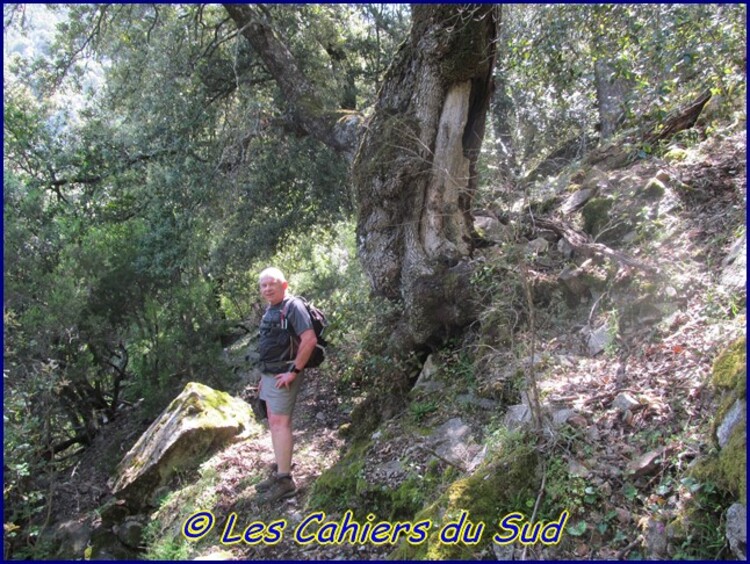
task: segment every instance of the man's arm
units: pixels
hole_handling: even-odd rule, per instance
[[[309,329],[300,334],[300,341],[298,351],[294,363],[295,367],[301,370],[305,367],[309,359],[317,344],[317,338],[313,329]]]
[[[317,338],[313,329],[309,329],[300,334],[300,342],[294,362],[294,367],[301,371],[305,366],[317,344]],[[276,387],[287,387],[293,382],[298,374],[292,371],[276,375]]]

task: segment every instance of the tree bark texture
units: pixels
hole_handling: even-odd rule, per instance
[[[490,5],[417,5],[413,5],[411,37],[402,45],[387,74],[373,114],[366,127],[353,167],[353,179],[359,207],[358,235],[360,257],[375,293],[404,303],[404,319],[396,337],[407,347],[422,345],[471,321],[468,257],[471,251],[471,209],[477,186],[476,163],[484,133],[485,119],[492,91],[496,28],[496,8]]]
[[[623,78],[617,76],[612,64],[607,59],[597,59],[594,64],[596,91],[600,122],[600,137],[603,142],[609,140],[617,130],[625,116],[626,98],[633,86]]]

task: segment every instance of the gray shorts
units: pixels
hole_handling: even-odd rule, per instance
[[[292,416],[297,396],[304,377],[304,372],[298,374],[294,381],[289,388],[275,388],[276,381],[275,375],[263,372],[261,381],[262,383],[260,398],[266,402],[269,412],[274,414],[287,415]]]

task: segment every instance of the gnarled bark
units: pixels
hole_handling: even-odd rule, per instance
[[[491,92],[496,28],[495,9],[488,5],[414,5],[411,38],[402,45],[388,73],[354,163],[353,177],[359,205],[358,233],[360,257],[376,293],[404,302],[404,325],[397,335],[405,347],[421,345],[472,320],[468,279],[470,272],[466,262],[471,250],[471,219],[469,214],[477,187],[475,164],[483,137],[485,120]]]
[[[316,90],[272,27],[262,5],[225,4],[225,8],[281,88],[301,129],[330,147],[351,157],[359,145],[353,165],[353,179],[359,207],[358,229],[360,258],[376,293],[405,303],[403,322],[394,333],[403,351],[424,344],[474,320],[470,305],[468,257],[471,251],[472,220],[469,214],[477,187],[476,162],[484,134],[485,119],[491,95],[498,8],[488,5],[413,5],[411,37],[400,48],[385,78],[372,118],[363,126],[356,115],[342,121],[341,114],[326,108]]]

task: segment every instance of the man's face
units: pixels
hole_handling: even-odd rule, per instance
[[[265,277],[260,280],[260,292],[262,296],[269,304],[274,305],[278,304],[283,300],[288,284],[287,282],[282,282],[269,277]]]

